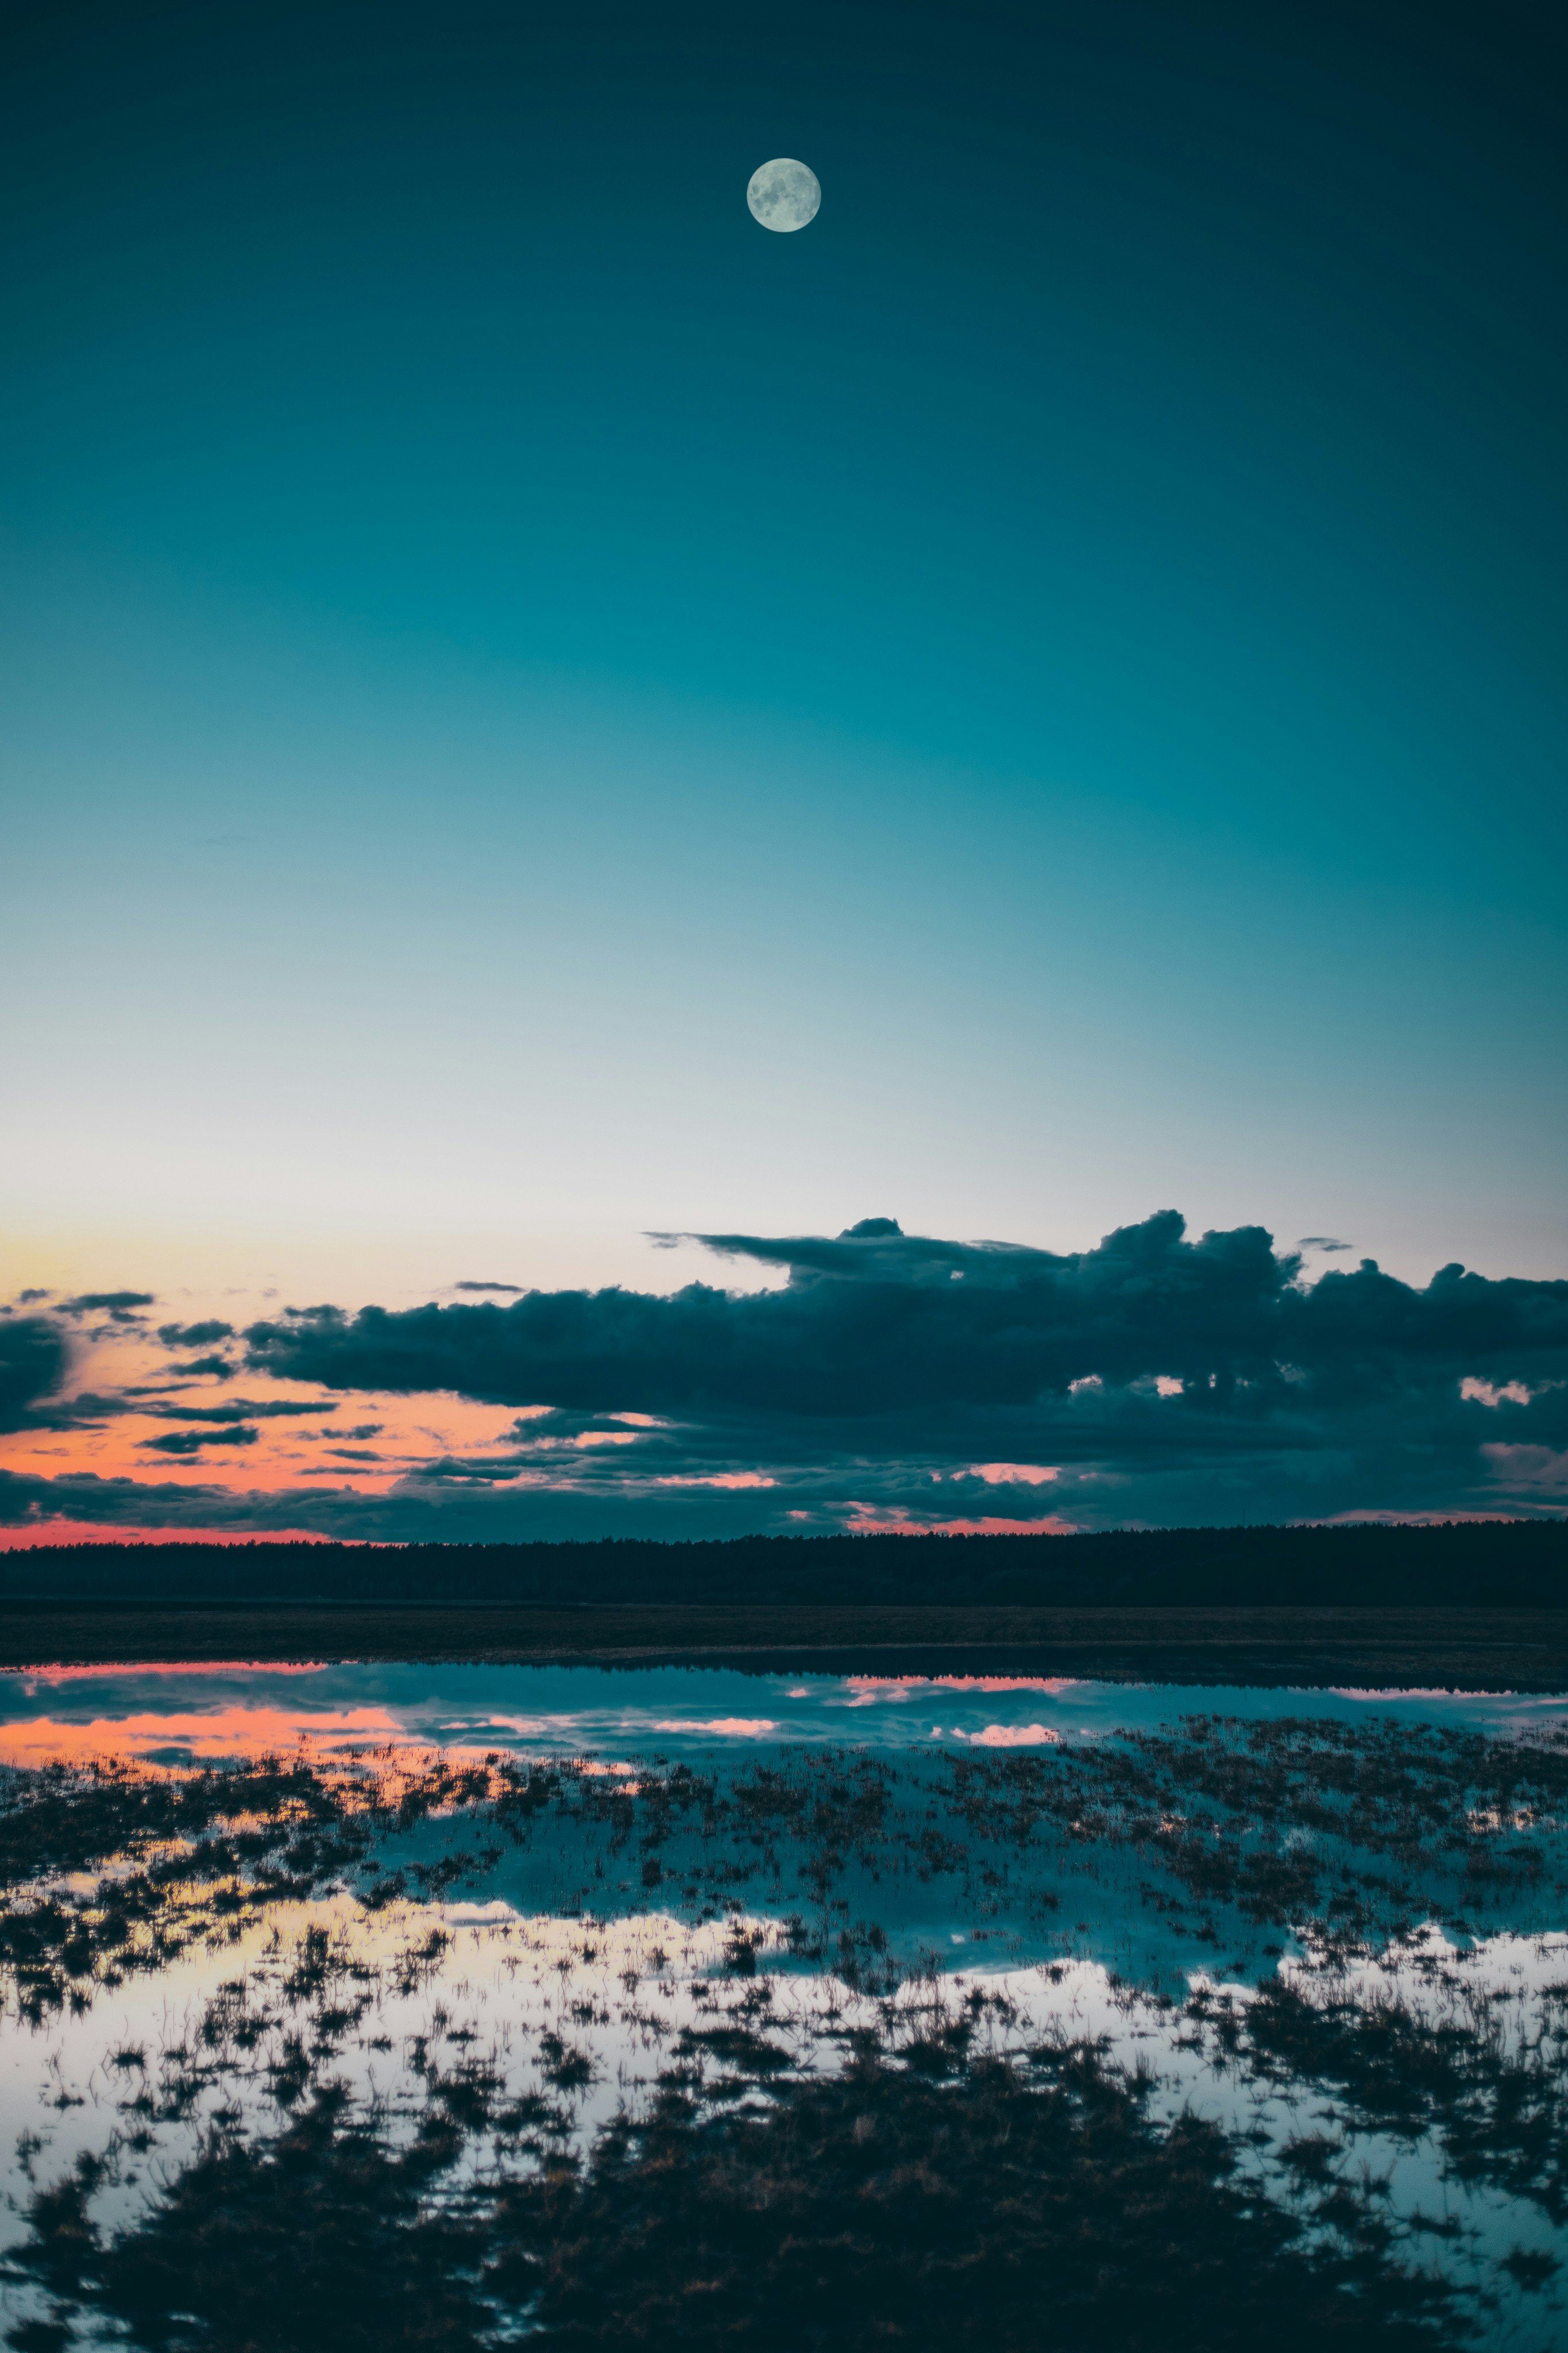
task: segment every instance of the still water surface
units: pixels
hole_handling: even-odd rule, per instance
[[[787,1674],[698,1667],[431,1666],[401,1663],[266,1665],[238,1663],[40,1669],[0,1677],[0,1760],[16,1763],[66,1754],[119,1753],[174,1762],[245,1754],[303,1736],[334,1749],[372,1741],[494,1748],[524,1755],[660,1754],[690,1760],[772,1743],[847,1744],[888,1756],[931,1746],[1022,1747],[1097,1738],[1203,1715],[1269,1723],[1304,1715],[1355,1725],[1373,1715],[1503,1734],[1568,1722],[1568,1696],[1121,1684],[1037,1676]]]
[[[37,1670],[0,1678],[0,1742],[13,1835],[0,2052],[0,2229],[14,2263],[0,2289],[5,2315],[91,2341],[105,2317],[31,2256],[51,2188],[79,2176],[101,2244],[142,2232],[204,2148],[276,2137],[322,2089],[410,2143],[456,2083],[485,2084],[443,2195],[492,2179],[507,2114],[506,2162],[578,2152],[678,2073],[695,2100],[767,2101],[781,2085],[839,2065],[855,2032],[899,2049],[1015,2052],[1083,2042],[1137,2079],[1155,2126],[1197,2114],[1233,2135],[1237,2167],[1321,2244],[1341,2238],[1448,2283],[1472,2342],[1548,2348],[1568,2334],[1568,1696],[1117,1686],[1040,1676],[852,1676],[692,1668],[169,1665]],[[191,1810],[126,1823],[127,1790],[209,1793]],[[256,1776],[260,1757],[282,1760],[283,1784]]]

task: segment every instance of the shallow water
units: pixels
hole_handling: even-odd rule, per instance
[[[436,2103],[465,2118],[440,2194],[449,2201],[565,2148],[588,2160],[601,2133],[678,2082],[694,2104],[757,2103],[843,2062],[857,2032],[899,2052],[1094,2044],[1105,2066],[1140,2078],[1152,2126],[1194,2112],[1232,2135],[1238,2176],[1300,2220],[1304,2243],[1376,2245],[1376,2261],[1447,2280],[1476,2342],[1547,2348],[1568,2325],[1568,1696],[1186,1688],[1018,1676],[839,1676],[666,1668],[179,1665],[34,1671],[0,1679],[0,1764],[9,1768],[12,1837],[0,2033],[0,2243],[14,2251],[0,2308],[90,2342],[102,2328],[88,2288],[75,2307],[32,2262],[44,2194],[87,2167],[89,2219],[104,2246],[147,2227],[204,2147],[266,2144],[327,2087],[396,2146],[416,2146]],[[211,1771],[270,1755],[285,1761],[277,1784]],[[179,1790],[208,1793],[202,1819],[156,1811]],[[122,1827],[140,1790],[156,1801],[141,1830]]]
[[[1304,1715],[1355,1725],[1373,1714],[1505,1735],[1568,1722],[1568,1695],[1122,1684],[1037,1676],[788,1674],[709,1667],[464,1666],[392,1663],[271,1665],[236,1663],[44,1669],[0,1674],[0,1762],[25,1763],[56,1756],[114,1753],[168,1762],[248,1754],[304,1736],[335,1748],[384,1742],[500,1749],[520,1754],[689,1758],[767,1743],[847,1743],[884,1754],[931,1746],[1024,1747],[1100,1737],[1205,1715],[1272,1723]]]

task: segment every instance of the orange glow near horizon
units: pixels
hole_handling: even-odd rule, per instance
[[[445,1392],[405,1397],[359,1391],[347,1399],[298,1385],[241,1376],[230,1380],[177,1384],[144,1403],[116,1389],[114,1412],[66,1429],[14,1432],[0,1439],[0,1465],[13,1473],[49,1478],[89,1473],[102,1480],[134,1479],[139,1484],[272,1495],[304,1486],[380,1494],[437,1459],[505,1448],[519,1417],[514,1410],[481,1406]],[[175,1436],[200,1439],[207,1439],[190,1454],[171,1454],[153,1441]],[[251,1405],[262,1410],[221,1423],[205,1418],[216,1409]],[[247,1444],[226,1442],[222,1431],[243,1427],[256,1433]]]
[[[303,1528],[284,1528],[260,1532],[202,1527],[121,1527],[98,1522],[82,1522],[62,1518],[0,1529],[0,1552],[77,1544],[129,1545],[202,1544],[227,1547],[262,1543],[344,1544],[364,1548],[378,1548],[384,1540],[355,1537],[336,1537]]]
[[[112,1326],[73,1330],[71,1370],[58,1402],[89,1401],[80,1422],[0,1435],[0,1469],[20,1477],[55,1480],[85,1477],[164,1490],[171,1508],[163,1525],[132,1525],[72,1516],[73,1495],[61,1495],[61,1513],[0,1530],[0,1552],[72,1543],[338,1541],[321,1530],[182,1524],[181,1512],[212,1499],[384,1495],[443,1459],[503,1458],[497,1485],[531,1483],[541,1476],[516,1429],[544,1409],[483,1406],[450,1392],[336,1394],[312,1384],[286,1381],[238,1366],[227,1375],[192,1374],[193,1352],[159,1342],[150,1329]],[[616,1441],[635,1447],[639,1432],[629,1429]],[[232,1341],[221,1341],[216,1353],[241,1354]],[[167,1451],[171,1438],[190,1446],[189,1452]]]
[[[160,1342],[151,1325],[77,1323],[71,1333],[71,1370],[58,1403],[86,1402],[81,1420],[0,1435],[0,1471],[48,1482],[86,1479],[121,1487],[121,1497],[94,1495],[107,1512],[148,1514],[138,1523],[83,1517],[87,1494],[67,1485],[55,1514],[41,1495],[31,1518],[0,1530],[0,1554],[65,1544],[384,1543],[397,1539],[342,1535],[292,1524],[293,1515],[325,1514],[335,1500],[378,1498],[438,1482],[442,1466],[470,1474],[493,1494],[540,1487],[570,1490],[594,1452],[618,1454],[626,1472],[625,1492],[742,1493],[782,1485],[766,1466],[660,1470],[656,1449],[644,1470],[638,1449],[665,1424],[647,1413],[619,1413],[620,1429],[530,1437],[547,1405],[497,1408],[448,1392],[334,1391],[242,1368],[243,1337],[221,1339],[204,1351]],[[827,1522],[855,1534],[1076,1535],[1078,1527],[1058,1513],[1016,1519],[988,1512],[969,1515],[850,1501]],[[1060,1473],[1049,1465],[997,1461],[975,1464],[968,1475],[991,1487],[1046,1489]],[[245,1320],[234,1300],[213,1299],[205,1321]],[[289,1514],[289,1525],[258,1526],[265,1508]],[[204,1355],[222,1357],[218,1372],[193,1373]],[[251,1312],[276,1315],[276,1305],[256,1299]],[[231,1510],[243,1525],[222,1525]],[[815,1516],[792,1511],[791,1523]]]

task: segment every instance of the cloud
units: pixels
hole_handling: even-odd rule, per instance
[[[521,1295],[524,1287],[509,1282],[464,1280],[455,1283],[452,1288],[460,1293],[491,1293]]]
[[[174,1347],[204,1346],[234,1336],[234,1326],[224,1321],[214,1319],[184,1325],[174,1323],[158,1327],[158,1338],[166,1345]]]
[[[145,1481],[124,1476],[103,1478],[85,1472],[51,1476],[0,1472],[0,1525],[15,1528],[46,1525],[58,1519],[113,1531],[159,1530],[277,1533],[297,1529],[301,1504],[320,1519],[339,1498],[331,1489],[260,1493],[190,1482]],[[344,1523],[325,1532],[344,1535],[368,1532]]]
[[[258,1443],[258,1432],[253,1428],[230,1428],[176,1432],[140,1440],[142,1449],[174,1455],[190,1455],[205,1447],[251,1445]]]
[[[1460,1383],[1461,1399],[1478,1401],[1495,1409],[1505,1403],[1525,1405],[1531,1403],[1532,1392],[1518,1380],[1510,1381],[1499,1386],[1468,1375]]]
[[[103,1311],[118,1315],[155,1303],[154,1295],[128,1290],[124,1291],[85,1293],[63,1303],[59,1312],[74,1315]]]
[[[225,1535],[302,1534],[352,1540],[396,1542],[552,1540],[647,1535],[689,1539],[753,1533],[760,1522],[752,1492],[675,1491],[663,1497],[650,1528],[647,1502],[639,1496],[584,1496],[571,1489],[531,1491],[520,1517],[516,1498],[410,1482],[384,1494],[317,1481],[297,1487],[256,1492],[199,1480],[171,1482],[76,1472],[49,1477],[0,1471],[0,1527],[45,1531],[52,1522],[119,1532],[213,1533]]]
[[[53,1400],[37,1408],[32,1419],[34,1425],[61,1430],[84,1426],[100,1425],[102,1421],[129,1413],[147,1410],[139,1403],[140,1391],[127,1390],[104,1394],[83,1390],[66,1399]]]
[[[59,1386],[68,1366],[68,1344],[58,1326],[46,1316],[16,1317],[0,1324],[0,1431],[14,1431],[36,1426],[38,1417],[35,1409],[37,1402]]]
[[[1314,1249],[1326,1253],[1343,1252],[1354,1246],[1347,1242],[1328,1236],[1308,1236],[1300,1239],[1298,1244],[1299,1249]]]
[[[1568,1441],[1568,1282],[1486,1279],[1448,1264],[1423,1288],[1398,1282],[1368,1259],[1306,1283],[1300,1258],[1254,1226],[1189,1238],[1180,1215],[1167,1210],[1075,1253],[905,1235],[892,1219],[867,1219],[833,1238],[695,1234],[715,1254],[782,1270],[782,1287],[736,1293],[697,1282],[673,1293],[526,1292],[510,1302],[344,1313],[321,1305],[252,1326],[244,1337],[253,1367],[342,1390],[449,1390],[483,1402],[533,1409],[505,1445],[479,1457],[432,1461],[422,1475],[436,1485],[510,1491],[514,1507],[542,1484],[607,1501],[766,1477],[776,1525],[839,1524],[853,1511],[888,1524],[1038,1523],[1035,1489],[1050,1482],[1055,1517],[1074,1525],[1331,1516],[1342,1510],[1539,1508],[1545,1487],[1537,1472],[1510,1485],[1486,1448],[1501,1406],[1516,1442],[1557,1450]]]
[[[315,1417],[338,1411],[336,1401],[263,1400],[238,1399],[206,1407],[173,1402],[148,1407],[142,1409],[166,1419],[220,1423],[229,1423],[258,1419]]]
[[[1077,1418],[1132,1413],[1134,1383],[1162,1387],[1162,1424],[1255,1430],[1272,1413],[1298,1414],[1309,1395],[1321,1406],[1386,1402],[1392,1383],[1455,1392],[1463,1378],[1534,1383],[1568,1364],[1568,1282],[1490,1281],[1450,1264],[1420,1291],[1383,1273],[1372,1259],[1303,1286],[1295,1254],[1277,1255],[1264,1229],[1246,1227],[1187,1240],[1180,1215],[1164,1211],[1068,1256],[998,1243],[951,1243],[878,1230],[830,1239],[692,1235],[716,1252],[788,1269],[780,1290],[734,1293],[696,1282],[669,1296],[610,1290],[526,1293],[510,1304],[430,1305],[402,1311],[313,1308],[251,1326],[244,1337],[253,1368],[342,1389],[452,1390],[486,1402],[602,1413],[765,1415],[804,1424],[991,1412]]]
[[[673,1293],[554,1291],[349,1314],[330,1303],[283,1311],[241,1335],[251,1371],[308,1388],[296,1419],[322,1415],[321,1388],[342,1396],[444,1392],[513,1412],[512,1429],[484,1446],[412,1458],[405,1437],[373,1493],[301,1485],[277,1503],[254,1498],[237,1524],[384,1535],[713,1535],[858,1526],[1050,1529],[1562,1510],[1568,1438],[1568,1282],[1480,1277],[1449,1264],[1423,1287],[1396,1281],[1370,1260],[1305,1280],[1301,1258],[1256,1226],[1189,1237],[1180,1216],[1166,1210],[1077,1253],[904,1234],[893,1219],[868,1219],[833,1237],[690,1236],[721,1259],[766,1267],[783,1279],[760,1291],[693,1282]],[[212,1425],[157,1451],[187,1453],[292,1401],[185,1408],[168,1398],[161,1418]],[[312,1431],[324,1453],[380,1434],[370,1420]],[[142,1511],[124,1495],[99,1514]]]
[[[1536,1491],[1568,1502],[1568,1449],[1555,1451],[1544,1446],[1510,1445],[1502,1441],[1485,1444],[1481,1451],[1517,1490]]]
[[[660,1487],[699,1487],[734,1492],[748,1489],[772,1489],[779,1483],[775,1478],[755,1471],[734,1471],[710,1473],[686,1472],[660,1474],[654,1482]]]

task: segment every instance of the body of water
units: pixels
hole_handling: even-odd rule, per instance
[[[1037,1675],[836,1675],[698,1667],[605,1668],[584,1665],[426,1666],[400,1662],[265,1665],[239,1662],[44,1668],[0,1675],[0,1762],[26,1763],[67,1755],[110,1754],[184,1762],[247,1755],[304,1739],[326,1751],[384,1743],[503,1750],[515,1755],[700,1758],[771,1745],[846,1743],[887,1757],[931,1747],[1018,1748],[1101,1738],[1200,1715],[1271,1724],[1303,1715],[1356,1725],[1375,1715],[1406,1723],[1471,1728],[1499,1736],[1568,1723],[1568,1696],[1111,1683]]]
[[[584,2183],[616,2133],[739,2131],[873,2063],[885,2101],[939,2079],[959,2095],[1084,2064],[1156,2165],[1196,2120],[1215,2135],[1216,2199],[1253,2198],[1342,2295],[1429,2297],[1434,2340],[1546,2348],[1564,2341],[1568,2190],[1568,1696],[1126,1686],[1027,1675],[848,1676],[712,1668],[167,1665],[33,1670],[0,1678],[6,1874],[0,2064],[0,2184],[8,2251],[0,2298],[24,2342],[162,2341],[151,2253],[205,2197],[283,2179],[278,2151],[368,2149],[404,2183],[441,2129],[419,2212],[485,2215],[483,2245],[502,2243],[531,2180],[569,2157]],[[492,2283],[468,2327],[476,2344],[549,2327]]]

